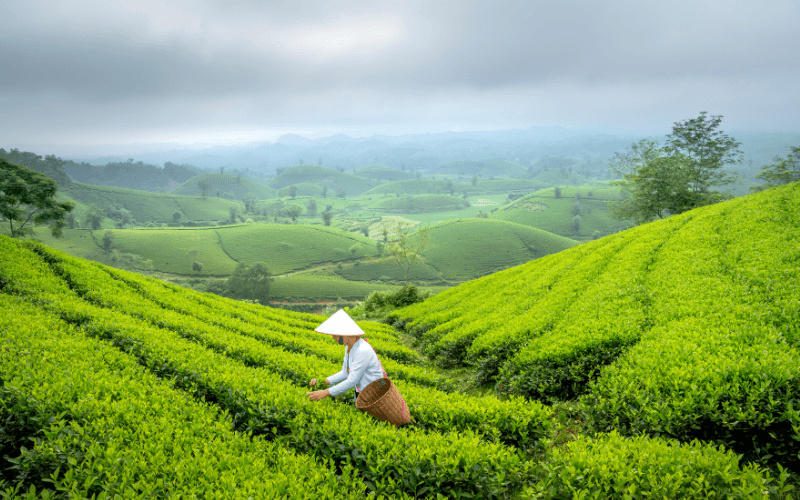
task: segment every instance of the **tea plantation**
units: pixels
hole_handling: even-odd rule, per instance
[[[312,404],[305,395],[308,379],[323,377],[340,370],[341,348],[313,330],[325,317],[279,310],[203,294],[64,254],[39,243],[0,237],[0,403],[2,458],[0,494],[22,498],[364,498],[477,498],[781,498],[793,494],[791,478],[782,466],[796,474],[800,423],[798,411],[798,287],[800,187],[788,186],[651,224],[464,284],[396,314],[394,320],[418,337],[438,361],[474,364],[506,397],[473,397],[457,391],[458,384],[427,367],[387,324],[360,324],[410,406],[413,423],[398,430],[354,409],[349,395]],[[576,399],[587,419],[586,432],[564,442],[551,403]]]
[[[415,337],[426,353],[442,366],[472,366],[498,392],[547,403],[570,401],[579,403],[592,431],[673,439],[687,444],[697,440],[730,449],[753,462],[800,472],[800,213],[800,184],[793,184],[699,209],[635,228],[460,285],[393,314],[390,321]],[[588,443],[581,453],[606,447]],[[575,454],[563,457],[574,464]]]

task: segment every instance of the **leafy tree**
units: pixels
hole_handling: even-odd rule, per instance
[[[476,186],[478,179],[479,178],[475,175],[473,175],[471,181],[472,186]]]
[[[640,224],[681,212],[692,197],[688,183],[688,173],[681,155],[665,156],[665,151],[659,147],[655,141],[643,140],[634,144],[624,153],[616,153],[611,162],[611,171],[622,179],[612,181],[612,185],[621,186],[623,199],[609,204],[612,215],[619,219],[631,219]]]
[[[45,175],[22,166],[0,159],[0,213],[9,225],[9,234],[13,237],[23,237],[34,234],[32,228],[26,225],[31,222],[35,225],[50,225],[51,234],[55,237],[59,237],[63,235],[64,217],[74,209],[74,204],[70,202],[58,202],[56,198],[57,184],[53,179]]]
[[[317,204],[315,200],[311,199],[307,202],[307,212],[310,217],[316,216],[317,212]]]
[[[580,228],[582,220],[580,215],[575,215],[573,219],[573,227],[576,233],[580,230]]]
[[[296,222],[298,217],[303,214],[303,208],[298,205],[294,204],[290,206],[286,209],[287,215],[291,218],[293,222]]]
[[[201,180],[198,182],[198,186],[202,193],[202,197],[206,199],[208,191],[210,190],[212,186],[205,180]]]
[[[92,206],[87,212],[85,218],[85,223],[91,226],[93,230],[98,230],[101,228],[102,220],[106,217],[103,213],[99,208]]]
[[[738,149],[741,144],[718,129],[723,116],[709,116],[704,110],[699,117],[675,123],[671,134],[667,136],[666,152],[671,155],[680,152],[686,171],[688,185],[694,198],[685,210],[720,201],[719,193],[709,192],[710,188],[729,184],[736,180],[735,176],[723,170],[724,165],[728,163],[741,163],[743,153]]]
[[[180,221],[181,217],[181,213],[177,211],[173,213],[173,222],[177,224]]]
[[[193,270],[199,273],[200,272],[201,272],[203,268],[203,264],[201,262],[195,261],[194,260],[192,267]]]
[[[330,226],[332,221],[333,215],[331,211],[327,210],[321,213],[323,221],[323,222],[325,226]]]
[[[800,181],[800,146],[794,146],[785,159],[780,157],[775,158],[774,162],[768,165],[763,166],[761,172],[755,177],[767,182],[762,185],[749,188],[754,191],[759,191],[776,186]]]
[[[239,263],[234,270],[233,274],[227,281],[227,288],[228,292],[233,298],[255,300],[263,305],[267,303],[269,299],[270,287],[272,280],[270,273],[266,265],[262,262],[258,262],[251,267],[243,263]]]
[[[231,224],[235,224],[237,221],[237,216],[238,208],[236,205],[232,205],[229,207],[230,221]]]
[[[419,230],[412,234],[412,226],[404,224],[400,221],[396,221],[393,225],[392,232],[395,236],[394,240],[388,244],[388,249],[390,254],[398,265],[403,271],[405,280],[405,287],[408,287],[408,281],[411,267],[421,263],[421,253],[427,246],[429,240],[428,227]]]
[[[289,189],[289,194],[292,200],[293,198],[293,201],[296,197],[297,193],[297,187],[295,186],[290,186]]]
[[[103,237],[103,247],[106,252],[110,251],[113,241],[115,234],[111,231],[106,231]]]
[[[554,190],[555,198],[561,198],[562,191],[560,187],[555,187]]]
[[[622,219],[633,219],[637,224],[679,213],[724,200],[731,195],[711,190],[714,186],[724,185],[734,181],[735,177],[722,170],[724,164],[740,162],[742,153],[738,149],[739,143],[717,129],[721,121],[721,116],[707,117],[705,111],[697,118],[675,123],[664,147],[659,147],[655,141],[643,140],[633,144],[625,153],[616,153],[611,161],[611,172],[619,178],[612,183],[622,188],[623,200],[610,205],[613,216]]]
[[[322,192],[322,196],[323,198],[327,198],[327,194],[328,190],[327,186],[324,186]]]

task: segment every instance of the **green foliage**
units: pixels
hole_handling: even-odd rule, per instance
[[[763,498],[782,498],[789,490],[781,478],[772,478],[756,465],[742,463],[736,454],[722,447],[718,448],[696,441],[685,444],[661,439],[648,439],[643,437],[625,438],[615,432],[588,438],[581,438],[551,452],[552,460],[544,465],[538,484],[527,492],[530,498]]]
[[[765,181],[765,184],[749,188],[753,191],[759,191],[776,186],[800,181],[800,146],[794,146],[786,158],[777,157],[773,163],[764,166],[756,178]]]
[[[258,262],[253,265],[249,266],[243,263],[239,263],[234,270],[233,275],[226,281],[226,290],[231,297],[238,299],[244,299],[253,300],[265,305],[268,303],[270,295],[270,285],[272,281],[269,270],[263,262]]]
[[[388,230],[394,235],[394,239],[388,243],[387,247],[389,255],[401,269],[404,275],[405,287],[408,288],[409,273],[412,266],[417,265],[421,262],[421,253],[428,244],[428,232],[427,228],[420,229],[413,233],[412,239],[412,227],[399,221],[395,221],[394,227]]]
[[[76,259],[37,245],[22,247],[0,237],[4,255],[13,255],[13,260],[0,262],[0,276],[10,278],[2,293],[13,293],[27,304],[70,324],[78,325],[90,340],[143,367],[137,371],[161,380],[168,379],[180,398],[195,397],[213,406],[208,413],[229,418],[226,428],[253,435],[257,444],[263,435],[279,446],[293,450],[350,477],[358,477],[368,490],[379,495],[414,495],[429,492],[456,497],[508,496],[521,487],[530,467],[514,450],[535,449],[549,431],[548,410],[520,399],[501,401],[494,398],[467,398],[404,382],[398,384],[416,421],[411,429],[396,429],[348,406],[329,401],[310,405],[305,395],[307,380],[340,370],[342,350],[335,362],[278,349],[241,333],[257,335],[274,331],[305,331],[295,339],[321,336],[311,330],[320,317],[270,310],[247,304],[237,304],[203,296]],[[253,328],[237,318],[264,315],[279,319],[268,328]],[[156,398],[142,417],[161,423],[151,412],[175,404]],[[149,440],[145,435],[141,441],[153,443],[146,450],[154,456],[174,441]],[[385,329],[366,326],[368,333],[384,337]],[[92,444],[98,439],[89,432],[78,437]],[[38,373],[51,374],[49,367],[32,366]],[[204,437],[202,426],[193,428],[193,435]],[[101,373],[103,379],[116,384],[116,377]],[[309,493],[315,493],[316,485],[305,483]],[[147,399],[153,391],[139,391]],[[197,454],[191,463],[203,463]],[[168,425],[165,435],[175,437]],[[232,312],[223,314],[220,303]],[[100,400],[98,391],[87,391]],[[100,489],[107,480],[98,478]],[[59,350],[63,342],[52,342]],[[21,265],[28,271],[19,273]]]
[[[795,183],[643,225],[455,287],[389,315],[389,320],[416,338],[426,354],[447,365],[466,364],[477,369],[483,380],[496,383],[496,390],[542,400],[580,399],[596,431],[671,437],[686,443],[696,438],[724,446],[764,464],[780,463],[796,471],[800,440],[797,395],[800,391],[800,326],[800,268],[797,264],[796,236],[800,230],[800,184]]]
[[[373,292],[364,300],[363,309],[368,315],[382,315],[389,311],[407,306],[424,300],[432,295],[428,292],[420,292],[416,286],[410,285],[394,291],[377,291]]]
[[[49,225],[53,237],[61,237],[64,225],[64,216],[73,210],[75,205],[70,202],[60,202],[56,200],[57,185],[55,181],[48,176],[19,165],[13,164],[0,157],[0,214],[8,224],[10,235],[14,237],[23,237],[33,235],[31,225]]]
[[[659,148],[655,141],[645,140],[633,144],[626,153],[616,153],[612,161],[611,171],[621,178],[613,183],[622,188],[625,199],[612,205],[612,211],[619,219],[632,219],[639,223],[647,222],[654,219],[685,212],[694,208],[719,202],[729,197],[723,193],[712,191],[712,187],[733,183],[736,177],[723,170],[725,163],[741,163],[742,152],[738,149],[740,143],[718,130],[722,116],[707,117],[705,112],[701,112],[700,117],[676,123],[663,148]]]

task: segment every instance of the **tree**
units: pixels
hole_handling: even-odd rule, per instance
[[[321,213],[323,221],[323,222],[325,226],[330,226],[332,221],[333,215],[331,211],[327,210]]]
[[[229,206],[230,222],[231,224],[235,224],[237,222],[237,218],[238,206],[234,205]]]
[[[731,195],[711,190],[711,188],[731,183],[736,178],[722,169],[726,163],[739,163],[742,157],[738,142],[718,130],[722,116],[707,117],[705,111],[697,118],[675,123],[664,147],[659,147],[655,141],[644,140],[634,144],[625,153],[616,153],[611,161],[611,172],[619,178],[612,183],[622,188],[623,199],[609,207],[616,218],[629,219],[641,223],[679,213],[724,200]]]
[[[50,225],[51,234],[55,237],[63,236],[64,217],[74,209],[74,204],[70,202],[60,202],[56,200],[57,184],[52,178],[19,165],[0,159],[0,213],[9,225],[9,234],[13,237],[23,237],[34,234],[32,228],[26,225],[31,222],[35,225]]]
[[[303,210],[301,206],[294,204],[290,206],[286,209],[287,215],[291,218],[293,222],[296,222],[298,217],[303,214]]]
[[[239,263],[234,270],[233,274],[227,281],[227,289],[233,298],[255,300],[263,305],[267,304],[269,299],[270,287],[272,280],[270,273],[266,265],[262,262],[258,262],[251,267],[243,263]]]
[[[554,190],[555,198],[561,198],[562,191],[560,187],[555,187]]]
[[[759,191],[776,186],[800,181],[800,146],[794,146],[785,159],[780,157],[775,158],[772,164],[763,166],[761,172],[755,177],[766,182],[766,184],[749,188],[753,191]]]
[[[327,186],[324,186],[322,192],[322,197],[324,198],[328,197],[327,196],[328,189]]]
[[[580,215],[575,215],[573,219],[573,227],[576,233],[580,230],[580,228],[582,220]]]
[[[395,236],[394,240],[388,244],[389,253],[404,273],[405,283],[405,287],[408,287],[409,276],[411,267],[421,263],[421,253],[427,246],[429,240],[428,229],[427,227],[412,233],[413,226],[397,221],[392,225],[392,232]]]
[[[211,188],[211,185],[205,180],[201,180],[198,182],[198,186],[202,193],[202,198],[206,198],[208,192]]]
[[[709,188],[730,184],[736,180],[735,176],[723,170],[724,165],[728,163],[741,163],[743,153],[738,149],[741,144],[718,129],[722,116],[709,116],[704,110],[699,117],[674,123],[671,135],[667,135],[666,154],[682,153],[689,187],[694,196],[692,204],[685,210],[721,201],[720,193],[710,192]]]
[[[173,213],[173,222],[176,224],[180,221],[181,217],[181,213],[177,211]]]
[[[199,273],[200,272],[201,272],[203,268],[203,264],[201,262],[195,261],[194,260],[192,267],[193,270]]]
[[[103,238],[103,247],[106,252],[110,252],[111,248],[115,234],[111,231],[106,231]]]
[[[312,217],[316,216],[317,212],[317,204],[315,200],[314,199],[310,199],[307,203],[307,214]]]
[[[289,189],[289,194],[292,200],[293,198],[293,201],[296,197],[297,193],[297,187],[295,186],[290,186]]]
[[[472,186],[476,186],[478,179],[476,175],[473,175],[471,181]]]
[[[85,223],[91,226],[93,230],[98,230],[101,228],[102,222],[105,216],[99,208],[92,206],[87,212],[85,218]]]
[[[658,147],[657,142],[650,140],[643,140],[634,144],[624,153],[616,153],[611,161],[611,171],[622,178],[611,183],[622,188],[622,200],[610,203],[609,207],[613,216],[621,220],[631,219],[639,224],[662,218],[681,211],[691,197],[685,163],[681,155],[666,156],[664,150]]]

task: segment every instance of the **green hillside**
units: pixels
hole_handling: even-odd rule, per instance
[[[462,160],[447,163],[435,169],[436,173],[472,176],[473,175],[487,177],[492,176],[513,177],[518,178],[523,177],[526,173],[526,168],[515,163],[503,160],[487,160],[473,161]]]
[[[513,222],[533,227],[567,237],[582,240],[593,238],[596,232],[603,236],[625,228],[631,225],[612,217],[607,205],[609,201],[616,201],[619,197],[619,191],[613,188],[592,186],[581,186],[577,187],[560,187],[560,196],[556,197],[556,188],[542,189],[506,205],[489,215],[493,219]],[[576,229],[575,220],[576,214],[581,217]]]
[[[427,248],[422,251],[426,264],[436,269],[445,279],[458,281],[471,279],[487,274],[575,246],[576,241],[519,224],[475,218],[450,220],[431,226],[428,230],[429,242]]]
[[[388,498],[561,498],[567,496],[621,497],[633,491],[657,498],[742,498],[768,494],[778,496],[785,483],[764,469],[744,463],[733,453],[698,442],[683,445],[661,438],[621,438],[617,432],[580,436],[566,443],[550,406],[520,398],[476,397],[453,391],[456,384],[429,368],[385,324],[359,323],[407,404],[412,423],[398,429],[354,408],[351,393],[311,404],[306,395],[310,378],[320,379],[340,370],[343,348],[312,329],[325,317],[279,310],[199,293],[77,258],[36,243],[0,236],[0,361],[3,467],[2,488],[8,497],[43,498],[208,498],[211,491],[221,498],[355,499],[370,496]],[[770,347],[754,343],[754,348],[775,354],[783,344]],[[764,366],[773,366],[774,357],[759,354]],[[775,377],[760,378],[758,387],[768,386]]]
[[[291,168],[270,180],[269,185],[275,189],[279,189],[293,185],[304,184],[313,184],[326,188],[330,191],[329,196],[333,196],[337,191],[342,190],[349,196],[361,194],[375,186],[377,181],[342,173],[335,170],[315,165],[303,165]]]
[[[133,254],[151,262],[153,271],[182,275],[207,276],[230,276],[238,261],[250,265],[260,261],[266,263],[272,274],[281,274],[307,268],[312,265],[327,262],[347,261],[373,255],[377,252],[375,242],[361,235],[323,226],[259,224],[196,228],[168,228],[113,230],[114,237],[111,249],[118,252]],[[105,234],[105,230],[89,232],[96,242],[100,242]],[[193,271],[192,266],[195,261],[203,263],[203,269],[199,272]],[[97,257],[95,248],[92,254],[85,257]],[[104,260],[110,258],[109,254],[97,260]]]
[[[387,197],[378,200],[368,207],[369,210],[411,213],[426,213],[456,211],[468,207],[469,203],[464,199],[446,195],[417,195],[399,198],[395,197]]]
[[[203,192],[199,186],[201,182],[206,182],[209,187],[206,196],[238,200],[243,200],[248,193],[252,194],[257,199],[263,199],[274,198],[276,194],[275,190],[271,188],[248,179],[229,174],[201,174],[190,179],[178,186],[171,192],[172,194],[190,196],[202,196]]]
[[[436,194],[447,193],[446,189],[446,181],[418,178],[420,179],[412,179],[388,182],[375,187],[364,193],[364,195],[381,195],[385,194],[398,195],[407,195]],[[453,183],[454,187],[457,183]]]
[[[395,169],[382,165],[369,165],[365,166],[357,167],[354,173],[360,177],[382,181],[394,181],[410,179],[414,177],[413,173]]]
[[[800,185],[796,183],[646,224],[455,287],[394,314],[392,320],[417,338],[428,354],[442,364],[474,366],[482,380],[493,383],[497,391],[543,401],[578,401],[594,431],[673,438],[687,443],[696,438],[728,447],[750,459],[800,470],[800,406],[796,395],[800,393]]]
[[[85,205],[93,205],[107,213],[122,209],[129,211],[133,222],[143,225],[150,222],[158,224],[173,222],[173,213],[180,213],[182,222],[217,223],[230,219],[230,206],[237,206],[234,202],[212,197],[204,199],[197,197],[158,193],[120,188],[73,183],[68,187],[63,189],[63,194],[68,198]],[[76,216],[81,218],[87,207],[76,208]]]

